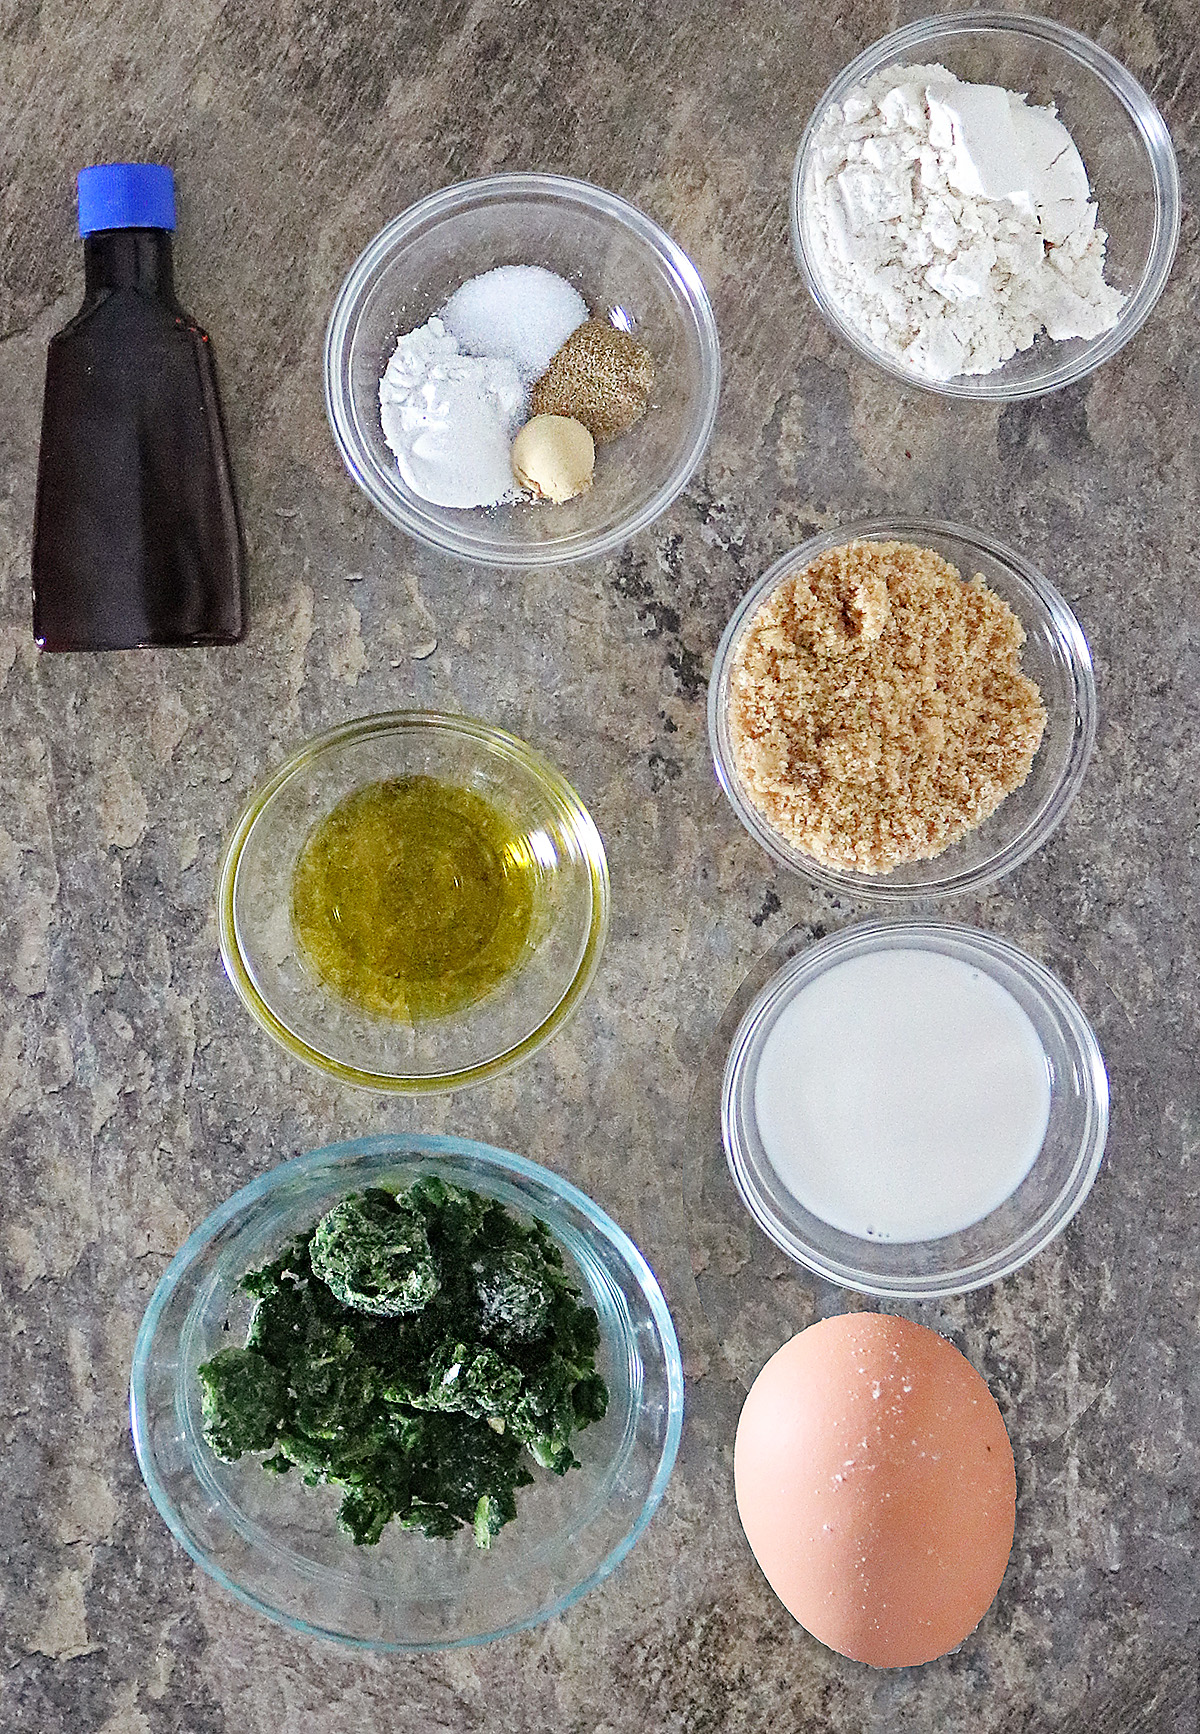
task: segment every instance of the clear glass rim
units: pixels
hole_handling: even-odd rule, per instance
[[[324,354],[324,386],[327,415],[339,452],[349,473],[385,518],[426,546],[474,563],[514,569],[532,569],[596,558],[615,549],[655,521],[681,493],[704,455],[715,424],[721,379],[719,339],[714,313],[700,273],[686,252],[662,228],[622,196],[575,178],[543,173],[498,173],[451,185],[421,199],[388,223],[361,253],[338,292],[327,327]],[[351,411],[346,361],[361,299],[392,250],[422,227],[472,205],[484,206],[531,195],[550,201],[581,204],[621,224],[653,251],[667,275],[678,285],[693,321],[701,355],[702,384],[690,443],[654,495],[624,521],[598,532],[580,532],[553,542],[506,545],[471,527],[471,515],[463,514],[463,528],[450,527],[424,513],[417,502],[382,492],[362,458]]]
[[[394,1133],[336,1143],[280,1163],[231,1196],[205,1219],[176,1253],[158,1283],[145,1312],[135,1341],[129,1396],[131,1432],[138,1464],[155,1506],[177,1542],[223,1589],[257,1612],[294,1631],[375,1652],[417,1652],[470,1647],[510,1636],[563,1613],[617,1569],[646,1529],[666,1491],[683,1431],[684,1375],[677,1333],[661,1287],[646,1259],[621,1227],[580,1189],[548,1169],[514,1153],[460,1136]],[[236,1216],[255,1205],[288,1180],[362,1156],[433,1155],[447,1160],[463,1155],[506,1176],[516,1175],[544,1186],[585,1218],[591,1230],[613,1248],[634,1276],[649,1306],[662,1352],[668,1387],[667,1423],[659,1463],[649,1492],[632,1527],[588,1577],[545,1609],[488,1634],[443,1640],[375,1640],[350,1636],[283,1613],[237,1583],[185,1531],[156,1471],[147,1430],[147,1373],[157,1327],[176,1288],[188,1269]]]
[[[824,320],[854,351],[905,385],[960,399],[1012,402],[1047,394],[1079,380],[1112,358],[1144,325],[1166,285],[1178,247],[1182,213],[1179,171],[1169,131],[1154,101],[1122,63],[1084,35],[1050,18],[1003,11],[980,9],[923,18],[891,32],[859,53],[830,84],[817,104],[803,134],[794,163],[789,204],[792,248],[797,266]],[[885,68],[934,37],[1005,31],[1050,42],[1097,76],[1124,106],[1146,149],[1154,189],[1155,220],[1150,252],[1140,280],[1112,329],[1093,340],[1078,356],[1026,381],[1004,381],[1001,373],[936,381],[907,368],[873,344],[842,315],[822,284],[819,269],[807,246],[800,217],[801,193],[809,154],[824,112],[854,84]]]
[[[610,880],[604,844],[588,809],[564,777],[526,743],[506,731],[471,718],[431,711],[403,710],[354,719],[309,738],[252,793],[236,823],[220,865],[217,902],[220,953],[227,976],[242,1001],[262,1027],[287,1051],[319,1070],[359,1087],[398,1094],[432,1094],[458,1089],[495,1076],[529,1057],[559,1030],[577,1008],[596,973],[607,934],[610,911]],[[311,1045],[283,1020],[260,992],[244,957],[235,914],[237,875],[243,852],[255,823],[281,788],[331,748],[379,734],[419,732],[428,729],[459,735],[520,766],[533,776],[557,807],[587,867],[591,890],[591,914],[587,939],[575,973],[546,1017],[517,1043],[469,1067],[431,1074],[388,1074],[354,1066]]]
[[[718,782],[745,829],[778,864],[800,874],[825,889],[882,904],[905,905],[982,890],[1033,856],[1058,827],[1079,791],[1094,747],[1098,708],[1094,669],[1086,637],[1070,605],[1049,579],[1008,545],[984,533],[947,520],[879,516],[854,522],[809,539],[778,558],[739,602],[718,644],[708,688],[708,725],[710,749]],[[1002,564],[1050,618],[1070,663],[1076,711],[1069,759],[1061,779],[1025,827],[987,859],[970,868],[938,872],[938,856],[929,861],[930,877],[915,884],[889,883],[888,877],[832,867],[789,846],[743,794],[727,735],[728,688],[735,652],[743,630],[771,591],[826,550],[857,540],[905,540],[919,543],[930,535],[955,539]]]
[[[1095,1032],[1076,1000],[1052,972],[1016,945],[984,930],[945,921],[884,917],[856,923],[816,942],[787,961],[764,986],[744,1015],[730,1048],[722,1088],[722,1134],[730,1174],[742,1202],[764,1233],[794,1261],[839,1286],[881,1298],[920,1300],[966,1293],[1012,1275],[1059,1235],[1082,1206],[1100,1170],[1107,1138],[1110,1094],[1107,1071]],[[887,1276],[825,1256],[774,1211],[757,1187],[741,1129],[752,1079],[749,1069],[750,1048],[765,1023],[773,1021],[790,998],[828,968],[849,958],[913,941],[950,939],[972,955],[986,974],[993,959],[1009,965],[1037,992],[1057,1023],[1068,1032],[1080,1058],[1086,1122],[1077,1155],[1055,1198],[1014,1243],[957,1268],[905,1278]]]

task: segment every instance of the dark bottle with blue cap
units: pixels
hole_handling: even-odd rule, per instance
[[[176,303],[173,282],[174,181],[171,169],[155,164],[107,164],[83,170],[78,177],[79,227],[84,240],[85,296],[80,312],[49,342],[33,550],[34,634],[45,650],[90,650],[233,643],[244,634],[244,559],[243,544],[209,338]]]

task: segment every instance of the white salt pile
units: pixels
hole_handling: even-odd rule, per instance
[[[577,327],[588,319],[588,307],[577,289],[555,273],[538,266],[513,265],[496,268],[466,281],[449,299],[440,314],[445,326],[468,355],[510,360],[529,384],[544,372],[554,354]]]

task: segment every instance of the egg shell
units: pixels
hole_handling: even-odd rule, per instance
[[[952,1344],[935,1332],[901,1318],[861,1313],[831,1318],[805,1329],[782,1347],[761,1370],[742,1407],[734,1461],[737,1508],[749,1543],[768,1582],[791,1613],[810,1633],[836,1652],[877,1667],[909,1667],[953,1650],[977,1625],[996,1595],[1005,1571],[1014,1535],[1016,1482],[1013,1454],[1002,1416],[984,1380]]]

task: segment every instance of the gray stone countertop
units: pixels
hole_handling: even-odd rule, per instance
[[[835,341],[811,307],[788,254],[785,187],[800,128],[829,77],[916,6],[644,1],[197,0],[0,0],[0,148],[4,250],[0,289],[0,1321],[0,1726],[9,1734],[272,1734],[488,1730],[492,1734],[753,1734],[775,1728],[867,1734],[1196,1729],[1197,1201],[1196,590],[1200,457],[1196,303],[1196,6],[1192,0],[1066,0],[1053,10],[1115,52],[1157,97],[1175,134],[1187,203],[1181,258],[1151,323],[1117,360],[1071,391],[998,410],[903,391]],[[863,913],[772,867],[718,795],[706,753],[704,679],[732,603],[772,559],[817,527],[891,509],[966,520],[1016,544],[1053,576],[1079,613],[1096,655],[1102,712],[1098,748],[1080,800],[1047,848],[983,899],[954,903],[953,914],[1009,936],[1062,973],[1098,1026],[1111,1071],[1116,1113],[1106,1164],[1085,1210],[1057,1245],[999,1287],[913,1314],[952,1334],[994,1385],[1014,1436],[1020,1490],[1016,1547],[998,1602],[958,1654],[919,1669],[881,1674],[839,1659],[800,1631],[767,1589],[741,1536],[732,1499],[731,1445],[742,1389],[692,1282],[684,1173],[693,1090],[720,1063],[713,1032],[749,968],[797,927],[819,934]],[[325,1141],[386,1128],[454,1129],[517,1149],[570,1175],[623,1222],[661,1274],[686,1350],[689,1409],[678,1467],[659,1515],[622,1570],[566,1617],[493,1647],[415,1659],[376,1657],[290,1636],[229,1600],[174,1544],[144,1491],[128,1440],[126,1392],[133,1333],[169,1256],[212,1206],[275,1162]],[[323,417],[320,358],[323,323],[344,271],[385,219],[440,184],[500,167],[562,169],[627,194],[688,247],[711,288],[726,375],[715,443],[677,506],[615,558],[523,578],[427,556],[379,518],[342,470]],[[561,765],[593,809],[611,854],[615,918],[599,977],[575,1022],[521,1071],[452,1098],[406,1103],[345,1089],[283,1056],[236,1003],[217,959],[212,892],[221,843],[248,790],[303,736],[348,717],[405,704],[464,710],[509,727]],[[250,548],[251,635],[233,651],[38,658],[27,622],[29,545],[45,342],[79,304],[72,173],[87,161],[148,154],[176,164],[182,201],[176,270],[183,300],[215,337]],[[812,1286],[797,1321],[863,1302]]]

